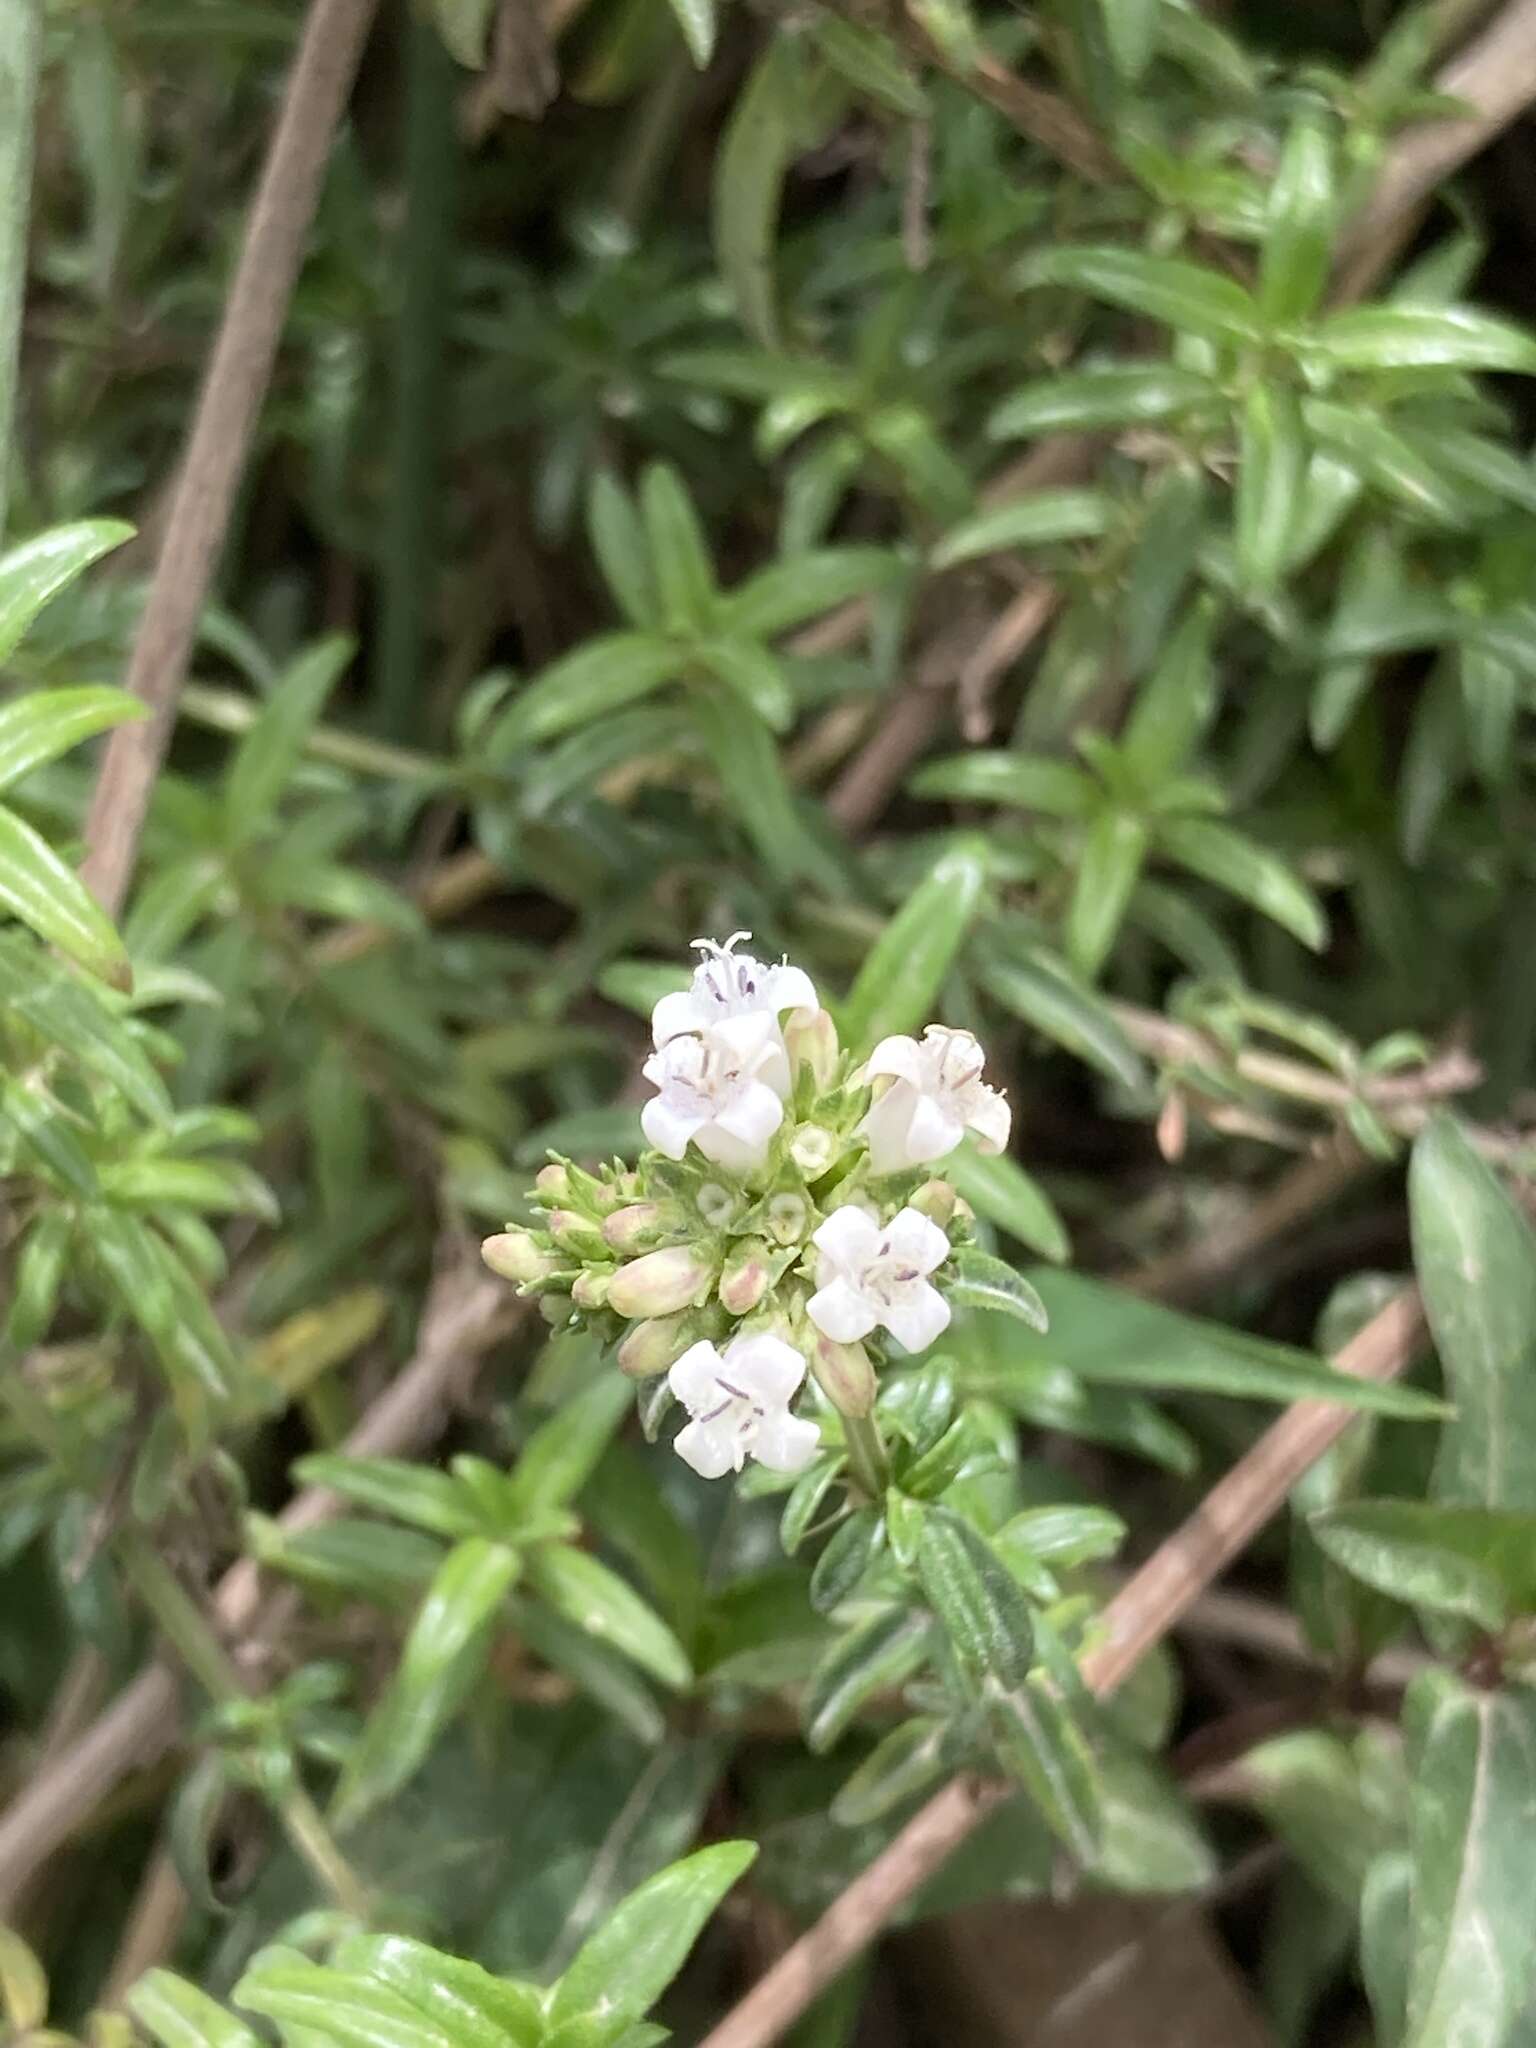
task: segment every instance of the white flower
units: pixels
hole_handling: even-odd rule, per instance
[[[691,1139],[705,1157],[732,1172],[745,1172],[762,1163],[772,1137],[781,1124],[791,1084],[789,1064],[776,1018],[768,1012],[726,1017],[705,1032],[672,1038],[643,1064],[643,1074],[661,1092],[642,1109],[641,1121],[646,1140],[671,1159],[682,1160]]]
[[[981,1081],[985,1054],[971,1033],[930,1024],[921,1044],[906,1036],[891,1036],[878,1045],[863,1071],[870,1078],[890,1077],[858,1128],[867,1137],[872,1170],[877,1176],[940,1160],[955,1149],[968,1129],[976,1135],[981,1151],[998,1154],[1006,1149],[1011,1129],[1011,1110],[1005,1096]]]
[[[737,1336],[722,1353],[708,1340],[694,1344],[670,1367],[670,1388],[692,1418],[674,1440],[674,1450],[702,1477],[715,1479],[729,1470],[740,1471],[748,1454],[773,1471],[797,1474],[813,1459],[821,1437],[818,1424],[790,1415],[789,1404],[805,1378],[805,1360],[793,1346],[770,1333]]]
[[[914,1208],[905,1208],[883,1228],[864,1210],[849,1203],[833,1212],[811,1238],[818,1251],[817,1290],[808,1303],[808,1314],[822,1334],[838,1343],[854,1343],[881,1325],[911,1353],[924,1351],[950,1324],[950,1306],[926,1278],[949,1256],[949,1240],[939,1227]]]
[[[652,1018],[654,1043],[659,1050],[683,1034],[704,1033],[728,1019],[760,1015],[771,1019],[776,1028],[784,1010],[814,1014],[819,1006],[815,988],[803,970],[786,964],[768,965],[733,950],[750,932],[734,932],[723,946],[702,938],[692,943],[703,956],[688,990],[669,993],[656,1004]]]

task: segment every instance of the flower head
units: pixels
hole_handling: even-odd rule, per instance
[[[737,1336],[721,1353],[711,1341],[697,1342],[675,1361],[669,1372],[670,1388],[692,1418],[674,1440],[674,1449],[702,1477],[715,1479],[729,1470],[740,1471],[748,1455],[772,1470],[796,1474],[812,1460],[820,1440],[819,1425],[794,1417],[788,1409],[805,1376],[805,1360],[792,1345],[770,1333]]]
[[[672,1036],[645,1062],[642,1072],[661,1092],[642,1109],[641,1124],[647,1140],[672,1160],[682,1160],[691,1139],[705,1157],[732,1172],[744,1172],[761,1163],[784,1115],[783,1103],[791,1088],[789,1065],[776,1017],[768,1011],[728,1016],[697,1034]]]
[[[950,1323],[950,1306],[926,1278],[947,1258],[950,1247],[945,1232],[915,1209],[905,1208],[884,1227],[859,1207],[849,1204],[834,1211],[811,1238],[819,1253],[816,1291],[806,1307],[811,1320],[824,1335],[841,1344],[852,1344],[882,1326],[911,1353],[927,1349]]]
[[[783,1011],[815,1013],[819,1007],[815,988],[803,970],[786,964],[766,965],[748,954],[735,954],[734,947],[751,934],[744,931],[732,934],[723,946],[703,938],[692,943],[702,956],[688,990],[669,993],[656,1004],[652,1018],[654,1043],[659,1050],[684,1034],[705,1033],[729,1019],[757,1016],[769,1018],[777,1029]]]
[[[984,1152],[999,1153],[1006,1148],[1011,1128],[1011,1111],[1005,1096],[981,1081],[985,1058],[977,1039],[968,1032],[930,1024],[921,1044],[909,1037],[895,1035],[880,1042],[864,1069],[872,1080],[890,1077],[858,1128],[868,1141],[872,1170],[879,1176],[941,1159],[954,1150],[969,1129]]]

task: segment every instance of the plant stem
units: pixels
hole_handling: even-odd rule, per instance
[[[307,755],[364,774],[405,782],[453,781],[456,773],[455,764],[443,758],[326,724],[314,727],[304,746]],[[182,714],[203,727],[233,736],[249,731],[263,708],[260,701],[239,691],[206,684],[189,683],[183,687],[180,705]]]
[[[878,1425],[873,1416],[855,1418],[844,1415],[843,1426],[850,1470],[858,1486],[871,1502],[878,1504],[884,1498],[890,1479],[890,1463]]]
[[[457,154],[454,69],[434,20],[413,17],[408,27],[404,151],[407,206],[400,260],[403,283],[395,356],[392,485],[388,495],[382,566],[382,612],[374,685],[378,724],[391,735],[419,728],[427,618],[436,569],[437,508],[445,394],[446,343],[452,275]]]
[[[20,325],[26,282],[34,113],[40,65],[40,22],[38,0],[0,0],[0,538],[4,537],[13,439]]]

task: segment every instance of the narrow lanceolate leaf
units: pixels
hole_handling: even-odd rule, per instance
[[[593,2037],[599,2045],[618,2039],[628,2021],[641,2016],[655,2003],[682,1965],[703,1926],[757,1855],[753,1843],[737,1841],[708,1846],[657,1874],[625,1899],[581,1948],[552,1992],[547,2019],[552,2030],[582,2015],[593,2015],[603,2029]]]
[[[258,1952],[233,1994],[242,2008],[276,2022],[285,2039],[334,2044],[334,2048],[471,2048],[463,2036],[451,2033],[398,1992],[373,1984],[359,1974],[315,1962],[296,1951],[272,1946]]]
[[[665,1685],[676,1688],[687,1685],[692,1675],[689,1659],[674,1634],[628,1583],[587,1552],[562,1544],[545,1544],[532,1551],[528,1559],[529,1587],[560,1616],[618,1650]]]
[[[556,737],[646,695],[681,672],[686,658],[673,642],[655,635],[628,632],[602,635],[585,642],[538,675],[490,730],[486,751],[493,763],[505,763],[526,746]]]
[[[719,621],[722,632],[767,640],[856,597],[891,583],[903,573],[902,559],[890,550],[872,547],[845,547],[816,550],[776,562],[738,586],[720,605]]]
[[[113,688],[88,686],[56,690],[34,691],[0,707],[0,790],[16,782],[36,767],[58,757],[86,739],[116,724],[145,717],[146,707],[134,696]]]
[[[353,656],[353,643],[346,635],[325,639],[300,657],[285,673],[231,759],[225,776],[223,811],[230,842],[243,843],[267,822],[283,793],[331,691]]]
[[[1150,678],[1139,692],[1121,744],[1124,763],[1141,785],[1150,788],[1182,765],[1208,727],[1216,705],[1211,646],[1216,614],[1211,602],[1202,601],[1192,605],[1169,641]]]
[[[711,622],[716,596],[714,572],[698,516],[682,480],[669,464],[650,464],[641,480],[640,505],[665,626],[674,631],[704,630]]]
[[[696,66],[702,70],[709,62],[716,40],[717,24],[714,0],[669,0],[669,4]]]
[[[45,2025],[49,2007],[49,1989],[46,1974],[30,1947],[12,1930],[0,1925],[0,2018],[19,2035],[24,2036]]]
[[[83,884],[37,832],[14,813],[0,805],[0,912],[9,912],[46,941],[113,986],[125,989],[131,986],[131,969],[119,935]]]
[[[1105,493],[1087,489],[1043,489],[981,512],[951,528],[935,546],[930,557],[934,569],[945,569],[978,557],[1006,549],[1040,546],[1099,536],[1107,530],[1114,508]]]
[[[549,1419],[541,1424],[523,1447],[510,1481],[510,1498],[529,1513],[561,1507],[575,1497],[595,1469],[631,1405],[632,1386],[619,1375],[604,1371],[581,1393],[566,1400]]]
[[[750,333],[767,348],[777,346],[778,330],[773,271],[773,254],[784,176],[796,149],[804,86],[804,56],[796,37],[773,36],[737,99],[715,158],[712,224],[717,264],[734,297],[737,315]]]
[[[916,1671],[928,1656],[930,1624],[927,1616],[894,1606],[881,1611],[838,1637],[809,1679],[802,1709],[808,1747],[818,1755],[834,1747],[867,1699],[877,1693],[892,1692]]]
[[[1327,937],[1327,923],[1320,903],[1304,882],[1280,858],[1224,825],[1200,818],[1174,818],[1158,821],[1157,838],[1160,849],[1182,867],[1250,903],[1316,952],[1322,949]]]
[[[1126,83],[1134,85],[1142,76],[1156,49],[1163,0],[1100,0],[1105,40],[1116,71]]]
[[[1249,393],[1243,410],[1236,483],[1236,544],[1239,573],[1245,586],[1256,594],[1272,591],[1286,562],[1300,497],[1307,455],[1299,406],[1293,393],[1280,386],[1258,382]]]
[[[1066,921],[1066,949],[1071,963],[1088,980],[1094,979],[1111,952],[1127,906],[1140,877],[1148,846],[1147,824],[1138,816],[1108,807],[1094,821],[1082,843]]]
[[[597,563],[613,596],[633,625],[644,630],[657,627],[662,621],[647,536],[629,494],[609,470],[601,470],[594,477],[587,501],[587,532]]]
[[[1503,2048],[1526,2005],[1536,1968],[1536,1948],[1530,1940],[1530,1845],[1536,1825],[1536,1695],[1524,1690],[1478,1692],[1442,1671],[1417,1681],[1405,1711],[1408,1726],[1420,1732],[1411,1749],[1412,1928],[1406,2048]]]
[[[928,110],[928,96],[890,36],[826,12],[809,24],[821,56],[863,95],[910,119],[922,119]]]
[[[913,1032],[930,1014],[981,903],[985,876],[985,846],[969,838],[951,842],[891,919],[869,953],[841,1012],[842,1036],[858,1057],[866,1057],[886,1036]]]
[[[916,772],[907,785],[915,795],[966,802],[994,802],[1064,816],[1084,816],[1097,802],[1097,786],[1084,771],[1065,761],[1002,750],[978,750],[933,761]]]
[[[1416,1272],[1455,1408],[1441,1436],[1434,1492],[1444,1501],[1528,1510],[1536,1509],[1536,1239],[1518,1207],[1456,1122],[1438,1117],[1416,1142],[1410,1167],[1409,1195]]]
[[[1024,1788],[1064,1847],[1083,1865],[1095,1860],[1103,1823],[1102,1804],[1092,1752],[1067,1705],[1044,1671],[1031,1674],[1022,1685],[989,1698],[988,1727],[1001,1765]]]
[[[170,1972],[156,1967],[143,1976],[128,1994],[126,2002],[138,2023],[164,2048],[261,2048],[256,2035],[206,1994]]]
[[[354,1821],[411,1778],[478,1676],[500,1608],[519,1573],[520,1559],[514,1550],[478,1537],[459,1543],[444,1560],[414,1622],[394,1678],[370,1718],[350,1759],[337,1796],[337,1822]]]
[[[986,431],[992,439],[1028,438],[1053,433],[1161,423],[1178,418],[1220,396],[1219,386],[1202,374],[1171,364],[1124,362],[1032,381],[1001,402],[989,417]]]
[[[1252,343],[1263,337],[1264,325],[1257,303],[1247,291],[1219,271],[1181,259],[1154,256],[1109,245],[1068,246],[1033,250],[1014,271],[1014,282],[1020,289],[1050,284],[1069,287],[1173,327],[1225,342]]]
[[[0,555],[0,662],[7,661],[38,614],[51,598],[73,581],[89,564],[130,538],[133,528],[121,521],[100,518],[52,528]]]
[[[1318,121],[1306,116],[1292,125],[1269,196],[1267,229],[1261,258],[1258,295],[1265,317],[1277,322],[1296,320],[1310,313],[1319,300],[1328,275],[1336,210],[1332,144]]]
[[[979,1531],[960,1514],[939,1505],[922,1513],[916,1551],[916,1571],[923,1593],[948,1636],[959,1662],[979,1691],[991,1680],[1009,1689],[1023,1684],[1028,1674],[1033,1646],[1033,1624],[1029,1606],[1018,1584]]]
[[[531,1986],[494,1975],[475,1962],[445,1954],[440,1950],[398,1934],[361,1934],[350,1937],[335,1952],[337,1966],[404,1997],[428,2017],[447,2029],[457,2048],[535,2048],[543,2035],[542,1997]]]
[[[1361,370],[1443,368],[1536,374],[1536,336],[1513,323],[1469,307],[1412,305],[1370,305],[1333,313],[1320,322],[1308,337],[1308,350],[1331,366]]]
[[[946,1294],[953,1302],[1018,1318],[1042,1334],[1049,1328],[1049,1317],[1037,1289],[1005,1262],[972,1247],[962,1247],[955,1251],[938,1276]]]
[[[1346,1504],[1311,1517],[1308,1526],[1327,1555],[1362,1581],[1406,1604],[1465,1617],[1494,1632],[1516,1616],[1536,1612],[1536,1513],[1410,1500],[1365,1500]]]
[[[1134,1089],[1144,1083],[1145,1071],[1140,1058],[1103,998],[1076,980],[1063,965],[1043,956],[1030,959],[1009,957],[987,962],[980,969],[980,979],[997,1002],[1039,1032],[1122,1086]]]
[[[944,1162],[943,1172],[959,1194],[976,1212],[1045,1258],[1060,1264],[1070,1256],[1070,1239],[1057,1211],[1037,1182],[1010,1156],[984,1154],[969,1139]]]

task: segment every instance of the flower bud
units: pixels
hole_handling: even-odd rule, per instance
[[[601,1255],[605,1248],[601,1232],[596,1224],[573,1210],[553,1209],[548,1214],[548,1226],[558,1246],[579,1256]]]
[[[619,1314],[631,1320],[665,1315],[697,1303],[707,1290],[713,1270],[690,1246],[673,1246],[649,1252],[623,1266],[613,1275],[608,1292],[608,1304]]]
[[[532,1234],[524,1230],[511,1230],[487,1238],[481,1245],[481,1255],[486,1266],[500,1277],[524,1286],[536,1285],[559,1269],[559,1261],[548,1251],[542,1248]]]
[[[798,1012],[793,1015],[784,1032],[785,1043],[793,1066],[807,1065],[819,1089],[828,1087],[835,1075],[840,1052],[834,1020],[824,1008],[812,1013]]]
[[[784,1192],[772,1196],[767,1203],[766,1214],[769,1233],[779,1244],[787,1246],[797,1243],[804,1237],[809,1220],[809,1206],[800,1194]]]
[[[708,1181],[698,1188],[696,1199],[699,1215],[710,1229],[723,1229],[732,1221],[741,1205],[741,1194],[718,1183]]]
[[[790,1145],[790,1157],[809,1181],[813,1181],[820,1178],[832,1164],[838,1153],[838,1140],[832,1132],[819,1125],[803,1124],[796,1129]]]
[[[762,1239],[748,1238],[734,1246],[726,1262],[717,1290],[720,1302],[731,1315],[745,1315],[758,1306],[773,1278],[770,1249]]]
[[[661,1232],[663,1213],[659,1205],[652,1202],[639,1202],[620,1208],[605,1218],[601,1227],[602,1238],[611,1248],[621,1253],[632,1254],[653,1245]]]
[[[579,1307],[586,1310],[595,1310],[605,1306],[614,1269],[594,1266],[585,1268],[576,1278],[571,1287],[571,1300]]]
[[[838,1343],[818,1333],[810,1357],[811,1370],[818,1384],[838,1411],[848,1417],[861,1418],[871,1413],[876,1400],[877,1383],[873,1365],[862,1342]]]
[[[916,1209],[942,1228],[947,1224],[955,1213],[957,1202],[956,1192],[950,1183],[940,1178],[933,1178],[923,1183],[908,1199],[907,1205]]]
[[[631,1378],[650,1378],[665,1372],[697,1338],[698,1320],[686,1312],[667,1317],[647,1319],[632,1325],[617,1349],[617,1362],[624,1373]]]
[[[537,1172],[534,1184],[536,1191],[546,1203],[555,1204],[567,1203],[572,1199],[573,1193],[568,1167],[562,1162],[551,1161]]]
[[[553,1329],[563,1329],[571,1320],[571,1299],[563,1293],[547,1293],[538,1296],[538,1308],[543,1319]]]

